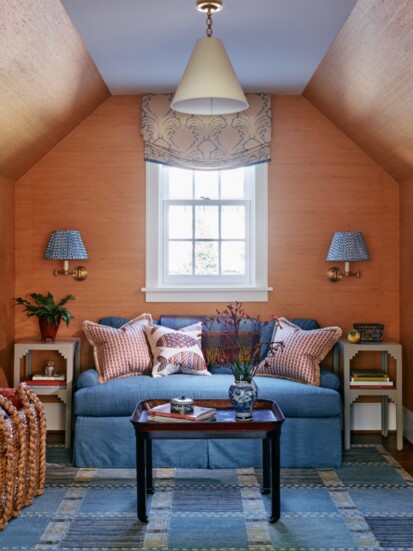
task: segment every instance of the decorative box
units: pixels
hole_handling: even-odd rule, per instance
[[[383,339],[383,335],[384,325],[375,323],[354,323],[354,329],[358,331],[361,337],[360,342],[381,342]]]
[[[183,414],[192,413],[194,410],[194,403],[193,399],[183,396],[177,398],[173,398],[170,403],[171,405],[171,413],[176,413]]]

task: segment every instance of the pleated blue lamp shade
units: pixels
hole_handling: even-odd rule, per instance
[[[370,260],[370,256],[361,232],[336,232],[333,237],[326,260],[331,261],[338,261],[349,262]]]
[[[60,230],[58,231],[53,231],[48,244],[45,254],[45,259],[66,260],[73,260],[88,259],[88,255],[79,231],[75,230]]]

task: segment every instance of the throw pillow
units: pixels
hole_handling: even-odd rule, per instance
[[[134,375],[142,375],[149,371],[152,363],[150,353],[145,334],[144,327],[152,323],[152,316],[148,314],[143,314],[118,328],[103,325],[88,321],[83,321],[83,329],[89,342],[93,346],[93,350],[96,369],[99,374],[99,382],[102,383],[114,379]]]
[[[180,372],[187,374],[200,375],[210,375],[207,369],[201,348],[202,324],[198,323],[176,330],[166,327],[157,325],[145,326],[145,331],[154,357],[152,373],[153,377],[160,377]]]
[[[207,365],[211,367],[219,364],[220,349],[228,345],[228,340],[232,331],[231,322],[226,321],[223,316],[214,316],[203,322],[202,347]],[[239,353],[240,362],[245,356],[245,351],[253,351],[258,345],[260,338],[260,322],[254,318],[246,318],[242,320],[239,329],[238,338],[241,349]],[[221,373],[227,372],[222,367]],[[229,374],[233,371],[227,371]]]
[[[335,326],[311,330],[304,330],[284,318],[279,318],[280,325],[276,325],[271,340],[275,342],[280,341],[284,343],[284,347],[275,352],[274,355],[269,355],[259,365],[256,375],[263,376],[284,378],[307,384],[319,386],[320,382],[320,368],[319,363],[327,354],[342,334],[341,328]]]

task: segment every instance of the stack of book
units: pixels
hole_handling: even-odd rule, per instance
[[[351,373],[350,388],[371,388],[376,389],[385,388],[389,388],[393,387],[394,383],[390,379],[388,373],[381,370],[352,370]]]
[[[24,381],[30,386],[42,387],[51,386],[62,386],[62,387],[66,386],[66,376],[63,374],[50,375],[40,374],[34,374],[31,378]]]
[[[159,422],[197,422],[215,419],[216,409],[197,406],[194,406],[194,409],[192,413],[187,413],[183,414],[179,413],[171,412],[170,403],[165,403],[147,410],[148,420]]]

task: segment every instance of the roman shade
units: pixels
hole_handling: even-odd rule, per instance
[[[173,94],[146,94],[142,96],[141,111],[141,130],[145,144],[145,160],[193,170],[217,170],[235,168],[270,161],[271,129],[271,94],[247,94],[249,108],[245,111],[237,114],[208,116],[183,114],[173,111],[170,107]]]

